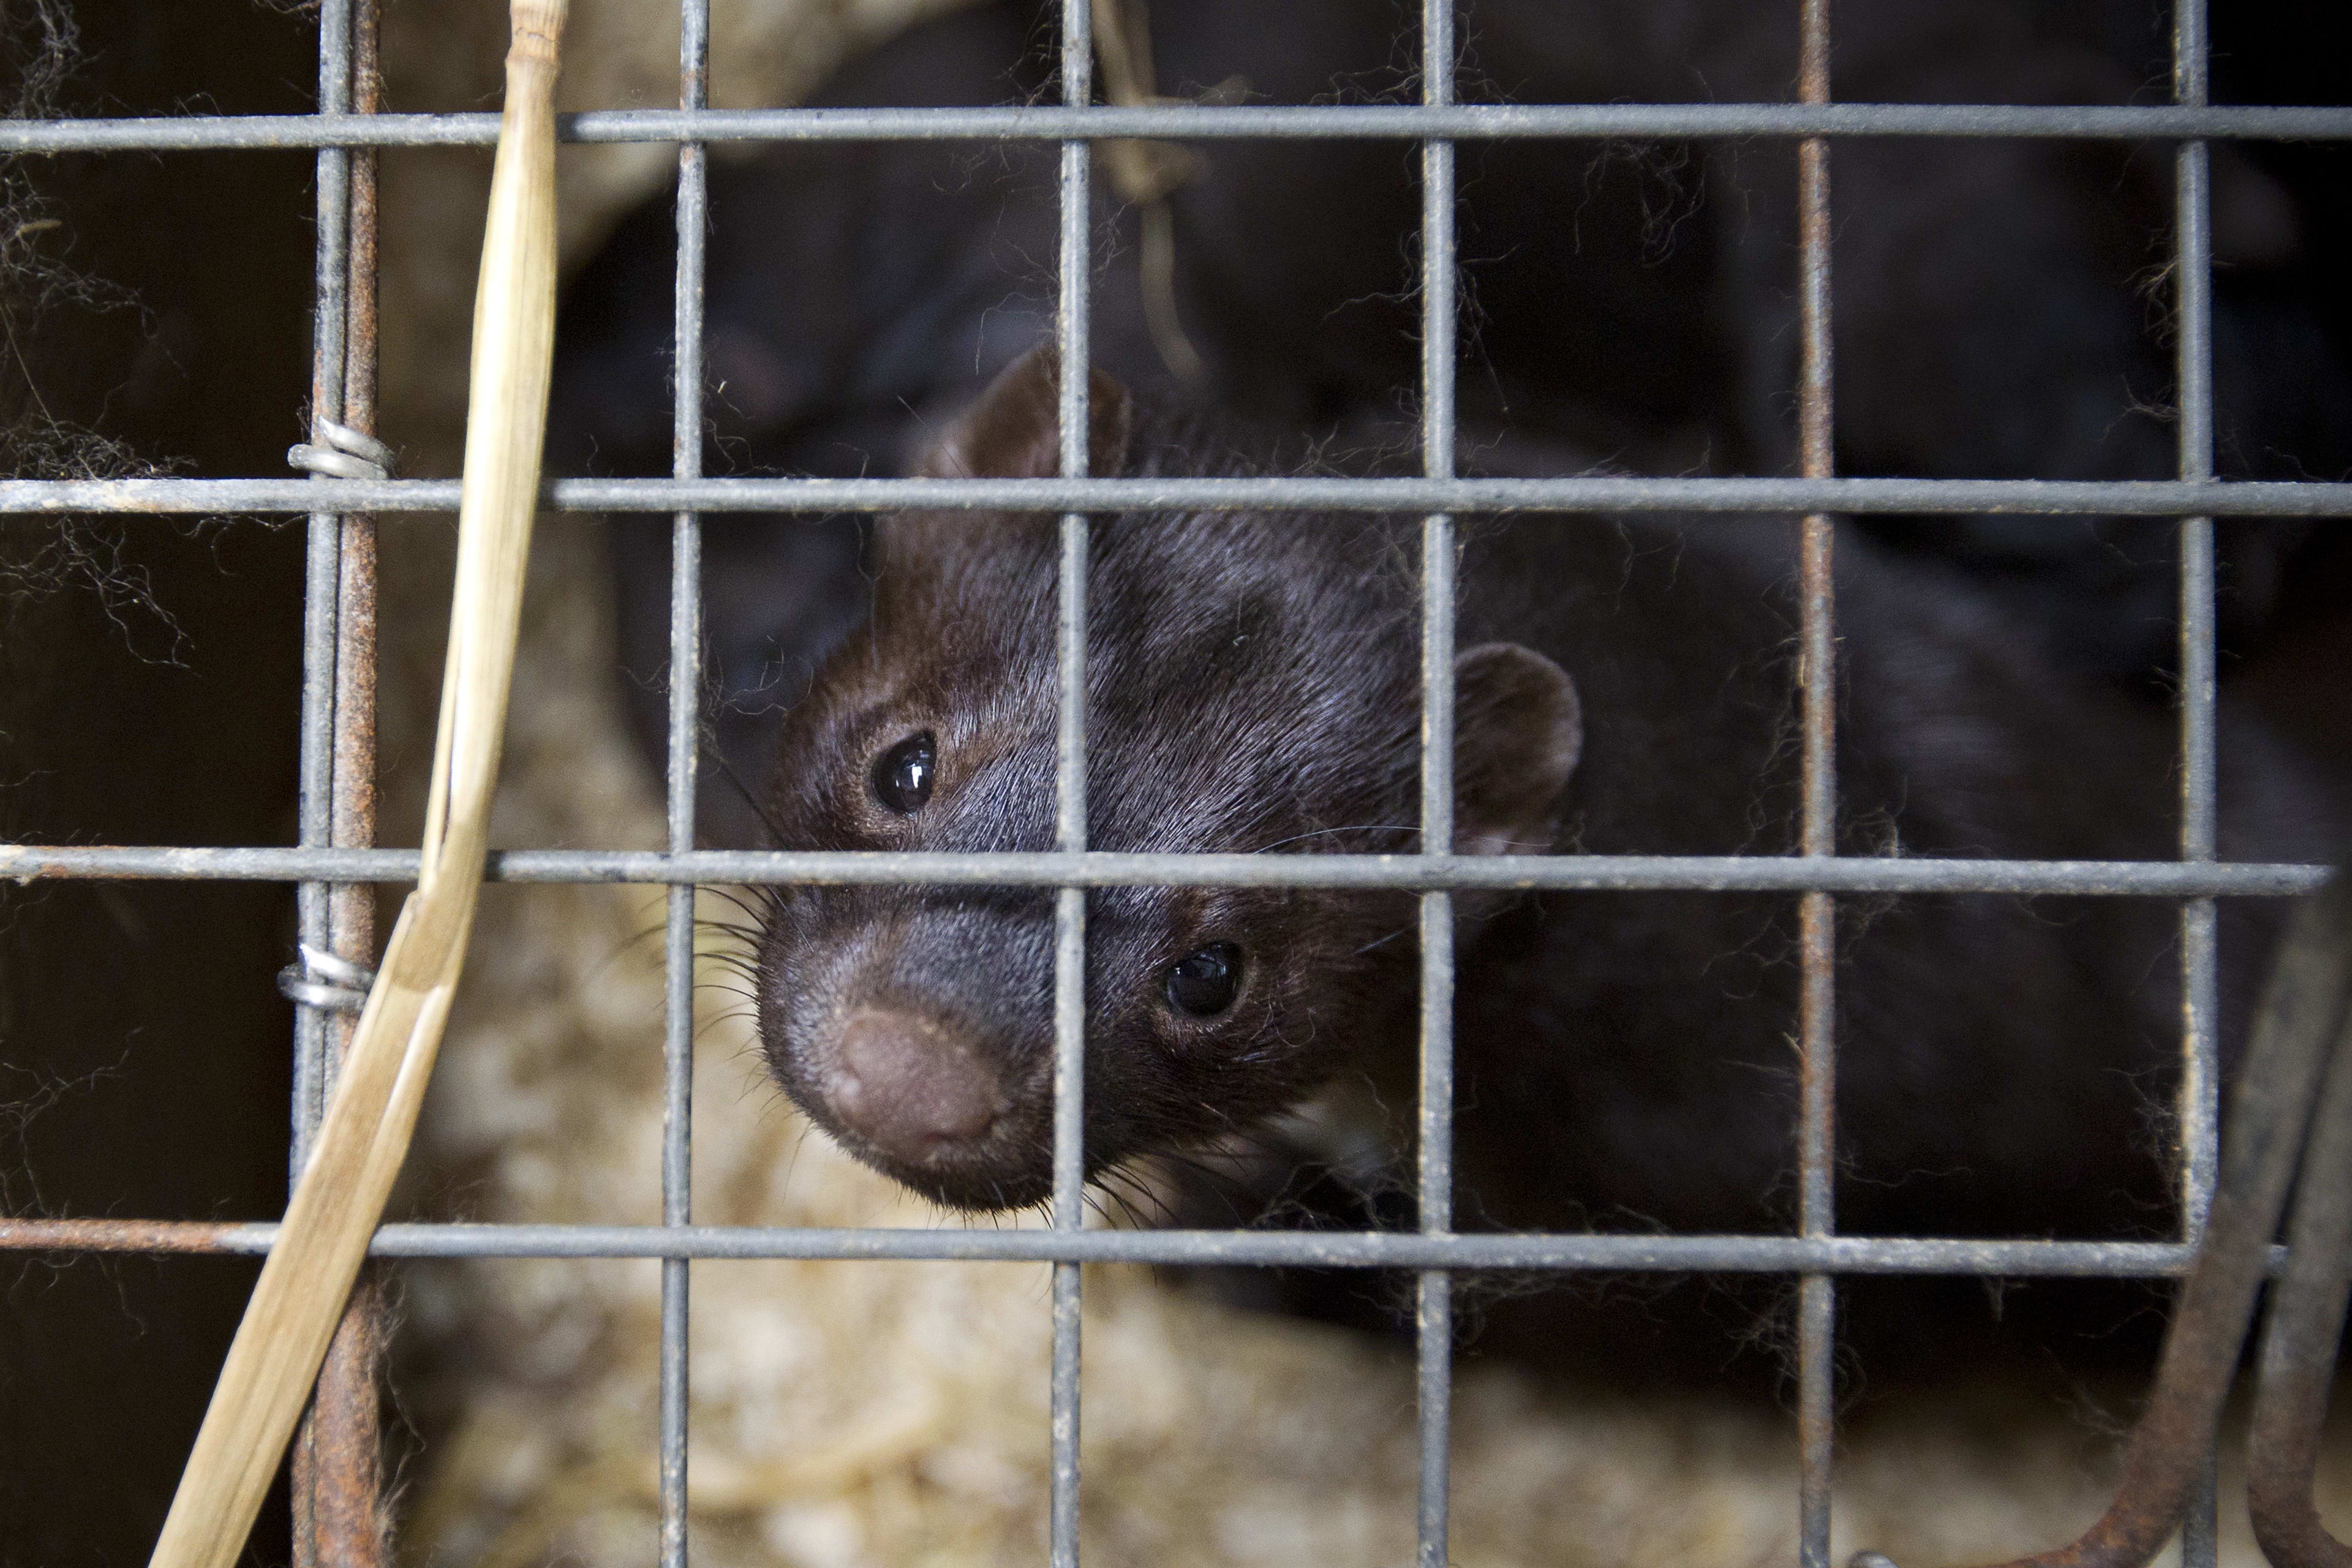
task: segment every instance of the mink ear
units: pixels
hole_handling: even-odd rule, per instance
[[[918,478],[1050,478],[1060,476],[1058,419],[1059,363],[1056,346],[1049,341],[1027,352],[1001,373],[973,405],[960,416],[915,468]],[[1089,374],[1089,476],[1117,476],[1124,466],[1131,430],[1131,405],[1125,388],[1098,369]]]
[[[1580,757],[1582,739],[1580,704],[1572,680],[1553,660],[1519,644],[1488,643],[1462,651],[1455,662],[1454,852],[1466,855],[1531,854],[1549,852],[1557,836],[1557,803]]]

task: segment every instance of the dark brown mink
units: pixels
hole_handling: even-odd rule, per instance
[[[2166,900],[1958,896],[1843,900],[1837,1007],[1838,1225],[1851,1234],[2100,1237],[2161,1236],[2171,1223],[2169,1100],[2178,1053],[2177,913]],[[1577,892],[1462,900],[1458,939],[1456,1217],[1465,1228],[1786,1232],[1795,1210],[1794,899],[1778,895]],[[1794,847],[1794,524],[1788,520],[1528,516],[1464,521],[1459,572],[1455,849],[1467,853],[1783,854]],[[1418,847],[1418,523],[1356,515],[1134,513],[1092,521],[1087,634],[1088,844],[1105,850],[1356,853]],[[1377,1223],[1401,1193],[1381,1173],[1409,1167],[1417,962],[1407,897],[1314,889],[1132,888],[1087,894],[1086,1163],[1097,1181],[1150,1156],[1353,1142],[1360,1153],[1327,1223]],[[945,1205],[982,1211],[1038,1204],[1051,1186],[1052,894],[1039,889],[791,886],[772,891],[757,946],[758,1012],[768,1062],[795,1102],[860,1159]],[[904,513],[879,522],[874,616],[825,661],[785,724],[766,804],[785,848],[1036,851],[1055,842],[1056,526],[1049,517]],[[1958,572],[1895,554],[1843,526],[1837,536],[1841,853],[2134,859],[2174,854],[2174,734],[2164,717],[2102,685],[2053,674]],[[2224,700],[2221,851],[2226,859],[2325,859],[2339,840],[2319,784]],[[933,449],[927,472],[1024,477],[1055,472],[1055,364],[1044,348],[1012,365]],[[1132,475],[1249,471],[1231,434],[1200,419],[1141,410],[1099,372],[1093,378],[1093,472]],[[1491,1346],[1544,1356],[1591,1329],[1591,1291],[1504,1291],[1475,1313]],[[2270,928],[2265,909],[2226,904],[2223,919],[2224,1047],[2233,1051]],[[1636,1301],[1633,1332],[1673,1339],[1673,1315]],[[1332,1088],[1370,1114],[1295,1114]]]

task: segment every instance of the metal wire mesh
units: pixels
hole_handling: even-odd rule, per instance
[[[498,880],[668,884],[661,1226],[385,1225],[375,1256],[660,1258],[659,1562],[685,1564],[689,1260],[747,1258],[1034,1260],[1053,1263],[1051,1561],[1075,1565],[1078,1542],[1079,1312],[1084,1262],[1240,1263],[1418,1269],[1419,1561],[1446,1562],[1453,1271],[1487,1268],[1777,1273],[1799,1278],[1800,1563],[1827,1567],[1835,1280],[1843,1274],[2169,1277],[2186,1269],[2212,1194],[2217,1142],[2215,897],[2310,891],[2321,867],[2221,863],[2215,847],[2213,517],[2352,516],[2352,485],[2214,480],[2208,138],[2352,139],[2352,109],[2209,107],[2202,0],[2175,5],[2172,105],[2093,107],[1831,104],[1826,0],[1802,0],[1798,103],[1517,106],[1454,103],[1452,0],[1423,0],[1422,103],[1285,108],[1093,107],[1088,5],[1064,3],[1060,105],[993,110],[709,110],[708,0],[681,0],[680,109],[567,115],[558,133],[573,142],[677,142],[673,478],[554,482],[552,509],[674,515],[667,852],[509,851],[491,856]],[[1453,519],[1510,510],[1802,513],[1803,796],[1800,853],[1785,857],[1163,856],[1087,849],[1085,639],[1088,512],[1269,507],[1424,513],[1423,843],[1452,843]],[[706,144],[722,142],[979,138],[1060,142],[1059,335],[1064,364],[1087,363],[1090,145],[1098,139],[1368,136],[1421,142],[1423,475],[1416,479],[1089,478],[1086,376],[1062,377],[1060,479],[1014,481],[706,479],[700,475]],[[843,1230],[693,1226],[689,1182],[695,885],[794,881],[1028,884],[1057,888],[1054,1201],[1051,1230]],[[698,851],[695,805],[701,632],[699,514],[708,511],[869,511],[905,506],[1060,512],[1060,739],[1055,853],[982,856]],[[2182,900],[2181,1238],[2169,1242],[1988,1241],[1839,1237],[1832,1215],[1834,897],[1843,892],[2081,893]],[[1453,892],[1487,888],[1770,889],[1801,893],[1800,1224],[1792,1236],[1459,1235],[1452,1226]],[[2169,863],[1836,858],[1830,513],[2122,513],[2179,518],[2180,856]],[[1830,168],[1834,141],[1853,136],[2177,139],[2178,481],[1840,479],[1831,474]],[[1454,477],[1454,142],[1504,138],[1799,138],[1801,475],[1786,479],[1463,479]],[[1085,889],[1136,883],[1401,888],[1420,894],[1422,1010],[1417,1232],[1361,1234],[1081,1230]],[[0,876],[295,881],[302,942],[324,951],[353,935],[330,915],[336,890],[414,878],[415,852],[361,848],[337,826],[338,743],[354,732],[352,671],[373,637],[373,598],[350,593],[346,550],[371,549],[362,515],[454,511],[456,483],[320,478],[0,482],[0,512],[308,513],[299,845],[225,848],[0,846]],[[346,363],[373,364],[373,293],[355,328],[354,219],[354,149],[490,143],[496,116],[381,114],[354,100],[354,5],[372,27],[373,0],[325,0],[317,115],[17,122],[0,126],[0,152],[317,148],[315,421],[344,419]],[[254,1254],[270,1247],[271,1224],[0,1220],[0,1248]],[[329,1015],[299,1007],[291,1159],[301,1165],[332,1075]],[[2185,1568],[2209,1568],[2215,1552],[2210,1479],[2184,1539]]]

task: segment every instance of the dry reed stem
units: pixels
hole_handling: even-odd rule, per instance
[[[293,1431],[405,1154],[457,984],[476,907],[511,676],[545,425],[554,316],[555,221],[552,95],[566,0],[513,0],[505,110],[496,157],[477,298],[457,578],[419,885],[401,912],[308,1163],[231,1347],[151,1562],[151,1568],[234,1568]]]

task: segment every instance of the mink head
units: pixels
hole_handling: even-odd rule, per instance
[[[1408,530],[1349,516],[1129,513],[1091,523],[1087,670],[1087,847],[1131,852],[1361,853],[1416,848],[1420,760],[1418,585]],[[1049,889],[976,887],[777,887],[764,910],[757,962],[759,1018],[768,1062],[798,1105],[861,1159],[936,1201],[973,1210],[1027,1206],[1051,1191],[1055,895]],[[768,813],[782,847],[832,850],[1045,851],[1055,846],[1057,525],[1053,518],[937,512],[882,520],[874,615],[821,668],[781,740]],[[1412,902],[1402,896],[1306,889],[1140,887],[1093,889],[1086,895],[1086,1162],[1090,1176],[1133,1157],[1199,1145],[1288,1108],[1411,1018]],[[1521,647],[1489,643],[1457,659],[1457,849],[1466,853],[1546,849],[1581,733],[1573,687],[1554,663]],[[1042,349],[1013,365],[942,440],[925,466],[935,476],[1043,477],[1057,472],[1055,360]],[[1197,428],[1141,419],[1116,384],[1097,373],[1090,380],[1093,474],[1232,471]]]

